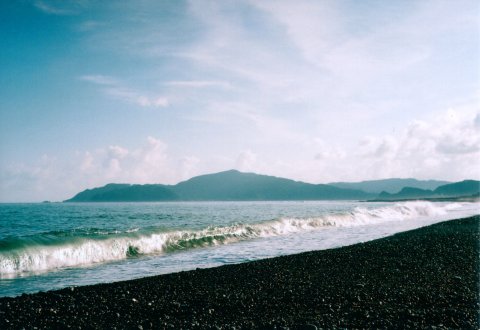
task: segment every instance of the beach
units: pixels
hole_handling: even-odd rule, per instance
[[[285,329],[384,328],[479,329],[479,269],[480,215],[469,218],[449,221],[364,243],[329,250],[309,252],[239,264],[182,272],[108,284],[66,288],[61,290],[28,294],[13,298],[0,298],[0,329],[45,328],[164,329],[234,329],[269,328]]]

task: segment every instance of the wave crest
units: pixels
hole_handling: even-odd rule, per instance
[[[106,238],[74,237],[70,240],[47,245],[36,242],[23,242],[16,247],[0,252],[0,277],[13,277],[26,272],[39,272],[68,267],[75,267],[124,259],[144,254],[157,254],[186,249],[231,243],[243,240],[284,235],[328,227],[354,227],[375,224],[384,222],[436,216],[446,214],[447,210],[451,210],[461,206],[453,204],[439,206],[429,202],[405,202],[386,207],[371,209],[359,207],[350,212],[344,213],[332,213],[309,218],[281,218],[265,222],[250,224],[239,224],[222,227],[209,227],[205,229],[196,231],[182,231],[139,233],[137,229],[117,235],[110,235]]]

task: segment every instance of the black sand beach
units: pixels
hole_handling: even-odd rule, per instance
[[[384,328],[479,329],[479,269],[480,215],[472,218],[450,221],[366,243],[331,250],[311,252],[241,264],[165,275],[117,283],[71,288],[55,291],[0,299],[0,329],[70,328],[191,329],[199,328],[214,329],[218,328],[233,329],[270,328],[285,329]]]

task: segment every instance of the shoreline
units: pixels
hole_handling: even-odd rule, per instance
[[[16,328],[132,328],[137,329],[160,328],[183,329],[200,328],[288,328],[292,329],[315,328],[446,328],[477,329],[480,325],[479,270],[480,215],[464,219],[451,220],[372,241],[328,250],[315,251],[243,263],[155,276],[121,282],[102,284],[0,298],[0,329]]]

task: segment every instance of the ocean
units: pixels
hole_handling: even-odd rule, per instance
[[[327,249],[371,240],[450,219],[456,219],[480,213],[479,203],[425,202],[377,203],[342,201],[314,201],[308,202],[179,202],[135,203],[52,203],[30,204],[0,204],[0,296],[12,296],[67,287],[125,280],[148,276],[248,261],[314,250]]]

